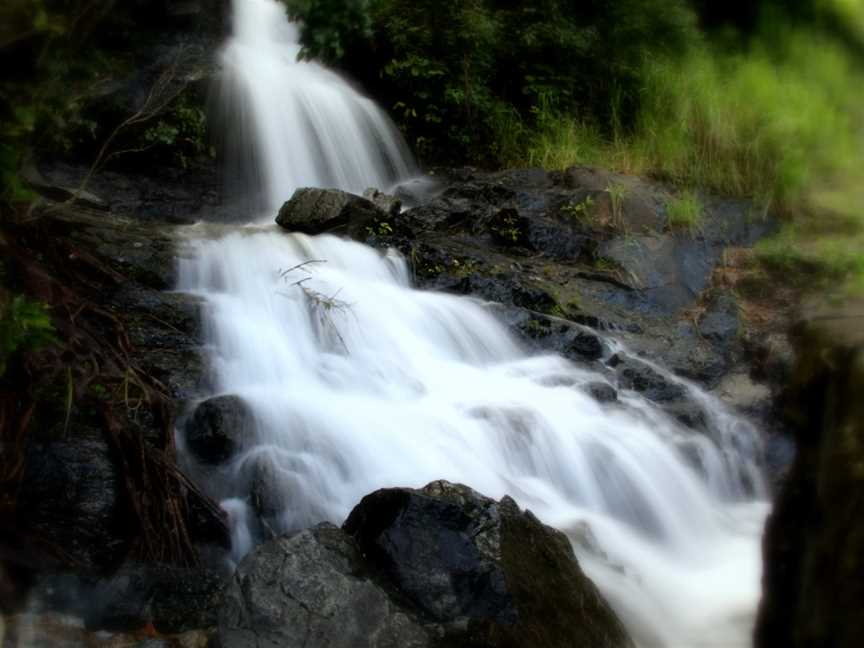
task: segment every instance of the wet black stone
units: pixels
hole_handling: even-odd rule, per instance
[[[220,464],[233,456],[242,445],[251,423],[251,416],[247,406],[239,396],[225,395],[208,399],[199,404],[185,425],[186,442],[191,452],[199,461],[209,464]]]

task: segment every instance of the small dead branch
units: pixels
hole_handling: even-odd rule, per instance
[[[169,66],[161,72],[151,87],[146,98],[139,109],[115,127],[103,143],[95,159],[81,183],[65,204],[71,204],[77,201],[86,190],[94,175],[110,160],[126,153],[143,151],[149,149],[150,145],[133,149],[110,152],[111,147],[118,136],[129,128],[147,122],[163,113],[174,100],[185,90],[187,83],[179,80],[178,69],[186,53],[185,49],[180,51]]]
[[[347,353],[351,353],[332,316],[332,312],[346,313],[351,311],[352,305],[338,298],[341,288],[331,295],[327,295],[305,285],[312,277],[308,276],[287,284],[291,287],[299,288],[317,319],[318,328],[331,330]],[[316,263],[325,263],[325,260],[308,260],[283,271],[279,270],[279,278],[287,282],[291,273],[299,270],[311,275],[306,266]]]

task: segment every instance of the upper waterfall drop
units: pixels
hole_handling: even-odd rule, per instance
[[[259,207],[267,211],[274,211],[299,188],[307,186],[335,188],[358,193],[370,187],[386,189],[416,173],[414,161],[399,132],[384,111],[354,89],[340,76],[317,63],[298,60],[301,48],[298,25],[289,21],[284,6],[276,0],[232,0],[232,33],[221,53],[222,77],[219,90],[219,107],[228,123],[230,135],[225,144],[229,180],[241,191],[254,197]]]

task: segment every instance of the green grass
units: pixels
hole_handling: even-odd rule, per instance
[[[653,176],[676,186],[751,198],[759,208],[783,216],[789,224],[765,258],[776,259],[780,247],[786,256],[797,257],[817,274],[840,278],[851,285],[864,285],[864,200],[855,193],[864,185],[864,73],[862,63],[836,42],[815,33],[786,31],[780,39],[752,46],[747,55],[732,56],[702,46],[683,61],[655,60],[645,66],[640,111],[634,128],[626,132],[613,128],[610,136],[588,122],[540,107],[534,130],[527,133],[524,148],[504,163],[560,169],[575,165],[597,166],[624,173]],[[685,193],[669,206],[670,225],[690,228],[698,222],[697,209]]]
[[[668,226],[672,229],[685,229],[692,233],[699,228],[702,219],[703,211],[703,207],[701,202],[697,195],[691,191],[683,191],[677,196],[670,199],[666,206],[666,211]]]

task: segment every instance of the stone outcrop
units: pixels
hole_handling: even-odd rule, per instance
[[[264,645],[296,646],[395,647],[459,646],[515,648],[522,646],[613,648],[632,645],[620,622],[580,567],[566,537],[541,523],[529,512],[524,512],[507,496],[498,503],[464,486],[435,481],[422,489],[384,489],[366,496],[351,513],[341,529],[326,524],[263,544],[241,563],[220,614],[219,637],[224,646],[241,648]]]
[[[241,398],[235,395],[224,395],[211,398],[199,403],[185,425],[186,443],[193,456],[203,463],[212,464],[222,463],[232,456],[242,447],[245,436],[252,424],[250,411]]]
[[[336,189],[301,188],[281,208],[276,219],[278,225],[290,231],[308,234],[335,233],[346,234],[357,238],[366,236],[391,218],[392,214],[365,198]]]

